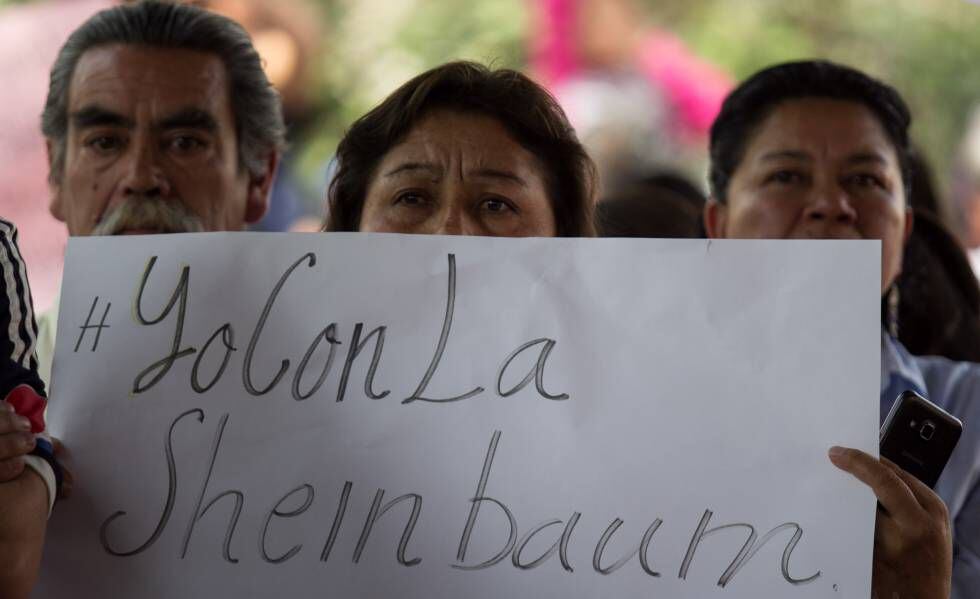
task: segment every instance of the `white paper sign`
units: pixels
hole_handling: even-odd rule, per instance
[[[38,597],[418,597],[553,597],[790,598],[869,597],[875,500],[868,488],[832,466],[825,453],[835,443],[877,453],[880,251],[878,242],[491,239],[345,234],[202,234],[69,241],[50,412],[51,427],[67,444],[76,481],[73,497],[55,506]]]

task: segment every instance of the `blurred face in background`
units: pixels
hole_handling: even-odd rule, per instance
[[[538,159],[516,141],[497,120],[480,114],[446,110],[435,110],[422,119],[406,136],[383,157],[369,183],[360,220],[360,231],[435,234],[521,237],[526,236],[555,236],[558,230],[546,187],[546,172]]]
[[[720,238],[797,239],[877,239],[882,241],[882,293],[888,288],[900,272],[903,247],[911,231],[911,212],[906,206],[906,196],[896,150],[875,115],[861,103],[821,98],[805,98],[785,101],[777,105],[755,130],[730,181],[725,204],[713,201],[706,206],[705,223],[709,237]]]
[[[51,214],[68,225],[70,235],[180,232],[190,230],[237,230],[263,216],[276,157],[270,159],[269,172],[263,177],[254,177],[240,166],[235,127],[229,96],[226,70],[219,56],[194,51],[127,45],[108,45],[86,50],[77,64],[70,85],[64,170],[52,190]]]

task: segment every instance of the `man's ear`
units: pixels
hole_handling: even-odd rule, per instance
[[[54,142],[50,139],[45,139],[45,145],[49,171],[49,188],[50,192],[49,211],[52,216],[60,221],[65,222],[64,209],[64,201],[62,195],[62,188],[60,183],[51,182],[50,174],[53,170]]]
[[[280,155],[278,151],[273,151],[268,156],[263,174],[257,177],[250,174],[249,179],[248,195],[246,201],[245,222],[251,224],[260,220],[268,210],[272,185],[279,167]]]
[[[727,206],[716,200],[714,197],[710,197],[705,204],[703,211],[703,222],[708,238],[716,239],[725,238],[727,235]]]

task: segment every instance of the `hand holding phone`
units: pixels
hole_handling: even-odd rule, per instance
[[[962,432],[962,423],[944,410],[913,391],[905,391],[899,396],[882,425],[879,446],[880,455],[890,460],[931,488],[935,485],[956,445]]]
[[[942,499],[924,483],[885,457],[878,459],[856,448],[832,447],[829,456],[834,465],[856,477],[873,491],[878,500],[876,515],[872,577],[872,596],[881,598],[902,597],[949,597],[951,589],[952,557],[952,535],[948,510]]]

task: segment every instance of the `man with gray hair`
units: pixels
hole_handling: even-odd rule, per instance
[[[267,207],[271,182],[285,138],[279,97],[265,76],[259,57],[244,30],[233,21],[194,7],[174,3],[150,1],[109,9],[96,14],[69,36],[52,67],[48,97],[42,116],[42,130],[46,138],[50,164],[51,214],[66,223],[70,235],[82,235],[237,230],[261,218]],[[56,318],[41,318],[38,349],[42,378],[49,379]]]
[[[247,33],[234,21],[189,5],[150,0],[100,11],[71,34],[52,66],[48,95],[41,121],[50,163],[51,213],[67,225],[70,236],[239,230],[261,218],[268,206],[270,188],[284,144],[285,131],[279,97],[269,82]],[[0,564],[16,566],[15,576],[4,577],[1,597],[26,597],[36,578],[42,544],[48,492],[24,493],[23,487],[2,483],[0,491]],[[57,310],[41,317],[38,355],[44,376],[50,367]],[[44,488],[42,478],[28,471],[21,476],[34,477],[37,487]]]

